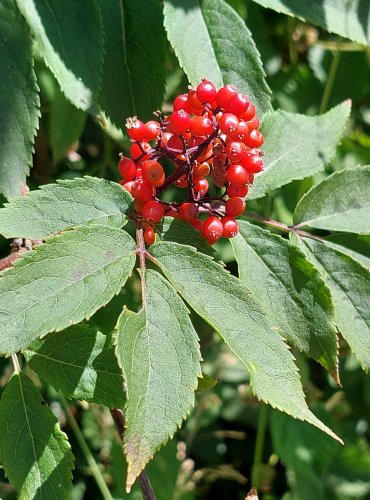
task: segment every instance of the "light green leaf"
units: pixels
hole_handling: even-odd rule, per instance
[[[370,235],[362,235],[347,233],[339,233],[330,235],[325,238],[326,244],[348,255],[370,270]]]
[[[20,195],[26,183],[26,177],[29,173],[29,168],[32,164],[32,158],[34,138],[38,125],[39,108],[40,104],[38,94],[32,59],[32,40],[27,26],[12,0],[2,0],[0,4],[0,93],[1,97],[0,118],[0,191],[9,199]]]
[[[309,259],[322,272],[331,291],[335,310],[335,320],[339,330],[348,343],[362,367],[367,371],[370,366],[370,310],[369,306],[370,288],[370,271],[347,255],[328,246],[323,242],[307,238],[303,239],[293,236],[293,240],[305,253]]]
[[[63,93],[58,91],[56,96],[50,108],[49,121],[49,139],[50,145],[53,155],[53,161],[56,163],[67,155],[68,152],[73,145],[79,138],[84,128],[87,116],[85,112],[77,108],[69,101],[65,98]]]
[[[53,73],[66,97],[78,108],[85,110],[96,111],[96,101],[100,86],[101,76],[101,67],[103,60],[103,28],[98,6],[94,0],[86,0],[80,3],[73,0],[50,0],[46,1],[30,0],[16,0],[17,5],[30,27],[40,52],[46,63]]]
[[[172,241],[178,243],[189,245],[194,247],[199,251],[208,255],[213,256],[215,253],[214,249],[210,246],[201,233],[188,223],[182,221],[182,220],[171,217],[164,217],[163,221],[155,228],[156,233],[161,240],[166,241]]]
[[[298,419],[305,420],[316,426],[336,439],[340,439],[332,431],[325,426],[311,413],[306,404],[294,359],[283,339],[272,326],[260,304],[242,283],[209,257],[197,252],[192,247],[171,243],[161,242],[151,246],[151,252],[163,272],[193,309],[211,325],[223,338],[232,351],[243,363],[248,370],[252,387],[258,398]]]
[[[118,321],[118,328],[116,353],[124,374],[127,386],[126,421],[126,428],[124,436],[124,448],[128,463],[127,487],[129,491],[135,480],[157,449],[161,447],[175,432],[194,404],[194,392],[197,386],[197,377],[201,375],[199,345],[197,335],[188,316],[188,310],[171,285],[155,271],[146,271],[146,296],[143,309],[137,314],[125,309]]]
[[[303,1],[291,0],[253,0],[257,3],[263,6],[288,15],[299,18],[304,21],[321,27],[330,32],[336,33],[342,36],[364,44],[370,44],[370,27],[369,4],[366,0],[307,0]]]
[[[29,378],[21,373],[12,376],[3,393],[0,404],[0,427],[2,431],[0,435],[0,461],[10,482],[17,488],[19,500],[65,500],[70,497],[72,489],[72,480],[73,459],[67,437],[60,429],[59,422],[46,405],[39,391]]]
[[[265,142],[262,148],[264,152],[264,171],[256,176],[255,182],[248,195],[249,199],[259,198],[269,192],[297,179],[302,179],[323,170],[326,164],[330,162],[336,147],[342,136],[351,110],[351,101],[346,101],[324,114],[313,117],[281,111],[277,111],[265,116],[262,123],[261,129],[265,137]]]
[[[294,222],[297,227],[306,226],[335,231],[341,231],[357,233],[370,233],[370,166],[352,169],[344,169],[331,175],[315,186],[302,197],[294,212]]]
[[[135,262],[135,244],[132,238],[122,230],[100,226],[92,226],[79,228],[51,238],[45,244],[37,246],[33,252],[25,253],[23,258],[17,260],[13,267],[3,272],[0,279],[0,353],[11,353],[27,347],[33,340],[55,330],[62,330],[91,316],[94,312],[107,303],[117,294],[131,273]]]
[[[0,210],[0,233],[8,238],[15,237],[23,237],[33,239],[41,239],[66,229],[84,224],[95,224],[116,227],[121,227],[127,222],[126,215],[130,210],[132,199],[128,192],[119,185],[110,181],[89,177],[72,180],[60,180],[55,184],[41,186],[40,190],[30,192],[27,196],[17,198]]]
[[[121,128],[127,117],[136,115],[142,120],[153,119],[152,113],[161,107],[163,100],[165,85],[167,43],[163,23],[163,16],[160,2],[152,0],[98,0],[102,13],[105,35],[105,47],[106,55],[104,63],[100,104],[106,114],[117,127]]]
[[[218,88],[227,83],[235,84],[240,92],[246,93],[256,107],[259,117],[265,112],[271,110],[270,97],[270,91],[265,80],[265,75],[259,53],[249,31],[241,17],[223,0],[165,0],[164,5],[165,27],[170,41],[180,62],[192,85],[196,87],[203,77],[210,79]]]
[[[245,221],[239,221],[240,234],[231,240],[238,264],[240,279],[251,291],[256,298],[264,305],[270,317],[271,324],[275,325],[280,334],[306,354],[320,363],[335,377],[337,368],[337,343],[335,327],[333,321],[333,307],[330,292],[320,274],[298,249],[287,240],[280,237]]]
[[[69,398],[88,401],[102,404],[108,407],[122,407],[125,401],[123,389],[123,378],[117,362],[111,342],[111,336],[107,336],[84,324],[80,324],[68,328],[60,332],[50,334],[43,340],[37,340],[24,352],[29,366],[40,376]]]

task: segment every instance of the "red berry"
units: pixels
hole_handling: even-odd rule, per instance
[[[215,99],[218,106],[224,109],[232,96],[236,94],[237,92],[235,85],[231,85],[229,84],[220,88],[216,95]]]
[[[242,197],[242,198],[246,196],[248,192],[248,186],[237,187],[233,185],[229,185],[227,188],[227,194],[228,194],[230,198],[235,197]]]
[[[214,216],[210,216],[204,221],[202,231],[203,235],[209,242],[211,244],[215,243],[223,234],[223,225],[220,219]]]
[[[247,122],[247,125],[250,132],[255,129],[258,129],[260,122],[256,115],[252,119]]]
[[[131,194],[132,186],[134,185],[135,181],[127,181],[123,180],[118,183]]]
[[[147,201],[155,194],[155,190],[153,186],[147,181],[139,178],[134,183],[131,189],[131,193],[134,198],[140,201]]]
[[[189,113],[191,112],[191,107],[188,101],[188,99],[187,94],[182,94],[178,96],[177,96],[173,103],[173,110],[176,111],[182,109]]]
[[[233,114],[229,113],[224,113],[221,117],[219,121],[219,126],[222,133],[226,134],[226,135],[235,133],[238,129],[239,125],[239,121],[237,117]]]
[[[169,137],[167,141],[166,146],[172,150],[175,150],[171,152],[178,153],[183,153],[184,149],[184,145],[182,140],[180,136],[175,134],[173,134]]]
[[[221,221],[223,225],[223,237],[228,238],[234,237],[238,234],[239,230],[239,227],[237,222],[233,217],[225,216],[226,217],[222,217]]]
[[[216,87],[213,83],[209,81],[204,79],[197,87],[196,92],[198,100],[202,103],[210,103],[214,100],[217,93]]]
[[[229,183],[234,186],[239,187],[245,186],[248,182],[249,180],[249,176],[247,171],[243,166],[239,164],[234,164],[236,165],[231,165],[227,171],[226,176]]]
[[[225,109],[227,111],[234,114],[239,117],[240,116],[247,110],[249,103],[249,101],[246,95],[238,93],[237,93],[232,96],[231,97],[226,106]]]
[[[258,155],[249,153],[247,153],[241,162],[243,166],[248,172],[249,173],[257,173],[262,171],[263,169],[263,162],[262,158]]]
[[[195,177],[193,178],[194,186],[194,191],[200,194],[200,196],[204,196],[207,193],[209,185],[207,179],[203,177]]]
[[[211,134],[213,130],[213,126],[211,120],[208,118],[204,116],[195,116],[195,117],[191,119],[190,126],[190,131],[192,135],[197,137],[202,136],[206,136]]]
[[[191,119],[189,113],[182,109],[173,112],[170,118],[170,125],[171,129],[175,134],[179,134],[180,135],[188,131],[190,124]]]
[[[245,141],[246,145],[252,148],[258,148],[263,144],[264,140],[263,134],[258,130],[252,130],[249,136]]]
[[[161,127],[159,123],[153,120],[152,120],[145,123],[145,136],[146,140],[153,140],[157,138],[160,134],[161,130]]]
[[[199,111],[203,110],[203,106],[199,99],[198,99],[196,91],[192,89],[191,91],[190,89],[187,95],[188,102],[191,108],[193,113],[195,109]]]
[[[251,103],[250,102],[245,112],[241,115],[241,119],[248,121],[252,119],[255,115],[256,114],[256,110],[253,104]]]
[[[198,216],[199,210],[197,206],[193,203],[189,202],[184,202],[186,203],[181,204],[178,210],[179,216],[182,220],[189,222],[194,221]]]
[[[121,176],[127,181],[129,181],[133,179],[136,175],[136,166],[135,162],[131,159],[126,157],[121,157],[121,158],[118,164],[118,169]]]
[[[154,229],[150,226],[146,228],[146,229],[144,232],[144,238],[145,242],[147,245],[151,245],[154,244],[155,240],[155,234]]]
[[[228,199],[225,206],[226,210],[226,214],[231,217],[236,217],[240,215],[244,212],[246,205],[245,201],[243,198],[237,197],[233,197]]]
[[[164,215],[164,211],[163,207],[160,202],[153,200],[149,201],[144,205],[142,215],[146,220],[155,224],[160,222],[162,219]]]
[[[130,155],[132,159],[136,160],[140,157],[144,155],[151,150],[152,150],[151,145],[147,142],[141,142],[139,146],[139,143],[134,143],[130,148]],[[148,157],[149,156],[145,157],[148,158]]]
[[[144,162],[142,168],[142,177],[146,180],[152,185],[157,187],[163,183],[158,184],[159,181],[164,180],[164,174],[163,167],[156,161],[150,160]]]
[[[208,163],[204,162],[204,163],[195,164],[195,165],[193,169],[193,174],[198,177],[206,177],[210,172],[210,167]]]
[[[227,144],[226,150],[226,154],[231,161],[240,161],[245,155],[247,151],[247,148],[245,144],[241,142],[237,141],[232,141]]]
[[[131,118],[128,118],[126,122],[126,127],[128,136],[132,139],[138,142],[144,140],[146,136],[146,132],[144,123],[140,120],[139,120],[135,117]]]
[[[249,135],[249,131],[248,124],[244,120],[240,120],[239,125],[237,131],[233,134],[230,136],[235,140],[245,142],[245,140]]]
[[[203,221],[201,219],[197,219],[195,220],[190,222],[194,228],[201,232],[202,232],[203,226]]]
[[[187,176],[183,175],[175,181],[175,185],[180,188],[186,188],[188,186],[188,182],[186,177]]]

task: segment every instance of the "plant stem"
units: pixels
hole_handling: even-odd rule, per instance
[[[337,71],[341,55],[341,51],[337,50],[333,56],[327,80],[325,86],[319,110],[320,114],[324,113],[327,110],[332,90]]]
[[[258,490],[261,486],[260,481],[260,466],[262,463],[264,447],[266,432],[268,412],[268,407],[265,403],[260,403],[257,431],[256,443],[255,446],[253,463],[252,468],[252,487]]]
[[[12,359],[14,370],[14,371],[17,375],[21,371],[18,358],[16,354],[12,354]]]
[[[94,477],[97,484],[101,492],[102,496],[104,500],[114,500],[111,494],[100,470],[93,456],[81,431],[78,424],[71,411],[68,403],[64,396],[60,393],[60,400],[66,415],[68,421],[73,431],[82,451]]]

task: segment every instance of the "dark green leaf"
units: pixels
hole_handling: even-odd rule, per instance
[[[367,0],[307,0],[303,1],[291,0],[253,0],[257,3],[263,6],[288,15],[296,17],[304,21],[320,26],[330,32],[336,33],[342,36],[364,44],[370,44],[370,27],[369,4]]]
[[[334,173],[318,184],[312,187],[310,191],[303,196],[296,208],[294,214],[294,222],[297,227],[306,226],[335,231],[344,231],[358,233],[370,233],[370,167],[361,167],[354,169],[345,169]]]
[[[44,499],[57,500],[65,500],[70,497],[72,488],[72,480],[73,459],[67,437],[61,430],[57,419],[45,404],[39,391],[28,377],[20,373],[12,376],[5,389],[0,404],[0,427],[2,431],[0,435],[0,460],[10,481],[18,489],[18,499],[23,500],[29,499],[40,500]]]
[[[232,243],[238,263],[240,279],[251,291],[260,302],[265,305],[270,317],[271,323],[275,325],[280,334],[308,355],[320,363],[331,373],[336,377],[337,361],[337,344],[335,327],[333,323],[333,306],[331,300],[330,292],[320,274],[311,263],[306,260],[304,254],[286,240],[267,231],[245,221],[239,221],[240,235],[232,239]]]
[[[101,67],[103,60],[103,28],[98,6],[94,0],[86,0],[80,3],[73,0],[50,0],[46,1],[30,0],[15,0],[19,8],[29,25],[37,44],[38,48],[46,63],[53,73],[66,97],[79,109],[96,111],[96,102],[99,91],[101,78]]]
[[[360,235],[348,233],[339,233],[330,235],[325,238],[326,243],[336,249],[350,256],[364,266],[370,269],[370,235]]]
[[[15,352],[28,346],[33,340],[55,330],[62,330],[71,325],[91,316],[95,311],[110,301],[113,296],[118,293],[131,273],[135,262],[135,244],[132,238],[122,230],[100,226],[93,226],[79,228],[51,238],[44,244],[36,247],[33,252],[25,253],[23,258],[17,260],[13,267],[3,272],[0,281],[0,323],[1,327],[0,352],[5,353]]]
[[[223,0],[165,0],[164,5],[165,25],[169,39],[184,70],[193,86],[198,85],[202,78],[208,78],[218,87],[228,83],[236,84],[239,92],[245,92],[256,106],[259,117],[265,112],[271,110],[270,97],[270,91],[265,81],[265,75],[259,53],[249,31],[241,17]]]
[[[350,113],[351,105],[350,101],[345,101],[325,114],[313,117],[279,111],[266,115],[262,123],[262,130],[265,137],[265,142],[263,146],[265,170],[256,177],[254,185],[248,195],[249,199],[258,198],[275,189],[297,179],[302,179],[323,170],[326,164],[331,160],[337,144],[341,138]]]
[[[1,97],[0,116],[0,190],[8,199],[20,195],[25,184],[32,160],[34,137],[38,126],[39,104],[36,81],[33,69],[31,37],[27,26],[12,0],[3,0],[0,4],[0,93]]]
[[[73,145],[79,138],[83,131],[87,116],[85,112],[77,108],[69,101],[65,98],[63,93],[58,91],[56,96],[50,108],[49,121],[49,131],[50,145],[53,155],[54,164],[56,163],[67,155],[68,152]]]
[[[347,255],[328,246],[323,242],[307,238],[302,239],[295,236],[293,240],[306,254],[309,259],[322,273],[331,291],[335,310],[335,320],[340,332],[347,341],[361,365],[366,371],[370,366],[370,310],[369,306],[370,288],[370,271]]]
[[[105,35],[105,47],[106,55],[103,68],[102,88],[100,98],[100,103],[103,110],[115,125],[121,128],[126,118],[130,116],[136,115],[143,120],[153,118],[151,114],[162,106],[165,84],[166,62],[166,39],[163,24],[163,16],[160,2],[152,0],[98,0],[102,13]]]
[[[223,338],[232,351],[243,363],[248,370],[252,387],[258,398],[296,418],[308,421],[333,437],[339,439],[312,414],[306,404],[294,359],[284,341],[271,324],[260,304],[242,283],[209,257],[197,252],[192,247],[171,243],[161,242],[151,246],[151,252],[163,272],[193,309],[209,323]]]
[[[79,399],[102,404],[108,407],[120,407],[124,405],[123,379],[111,343],[111,338],[84,324],[70,327],[60,332],[50,334],[43,340],[36,341],[24,352],[29,365],[39,376],[47,381],[69,398]]]
[[[56,184],[41,186],[40,190],[31,192],[28,196],[17,198],[0,211],[0,233],[9,238],[14,237],[23,237],[33,239],[41,239],[65,229],[84,224],[95,224],[120,227],[127,223],[126,215],[132,202],[131,196],[119,185],[110,181],[89,177],[72,180],[61,180]]]
[[[165,217],[161,223],[156,228],[156,232],[161,240],[166,241],[171,241],[192,246],[201,252],[211,256],[215,253],[213,249],[202,236],[199,231],[189,224],[173,217]]]
[[[189,318],[187,308],[169,283],[155,271],[146,271],[146,294],[143,308],[138,314],[125,309],[118,322],[117,346],[116,353],[127,383],[126,423],[127,427],[124,436],[124,447],[128,463],[127,489],[129,490],[137,477],[158,448],[162,446],[174,433],[194,404],[194,392],[198,383],[197,377],[201,375],[199,346],[197,335]]]

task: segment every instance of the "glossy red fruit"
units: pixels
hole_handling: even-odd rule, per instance
[[[226,211],[226,214],[231,217],[236,217],[240,215],[244,212],[246,205],[245,201],[243,198],[237,197],[232,197],[227,200],[225,207]]]
[[[260,122],[256,115],[252,119],[247,122],[247,125],[250,133],[253,130],[258,129]]]
[[[216,95],[215,100],[218,106],[224,109],[227,105],[230,99],[233,95],[237,94],[237,90],[235,86],[236,85],[232,85],[228,84],[220,88]]]
[[[143,179],[136,179],[131,189],[131,193],[134,198],[140,201],[147,201],[154,196],[155,192],[155,188],[147,181]]]
[[[148,201],[143,207],[142,216],[148,221],[155,224],[160,222],[162,219],[164,215],[164,211],[163,207],[160,202],[153,200],[152,201]]]
[[[181,188],[186,188],[188,186],[188,182],[186,177],[187,176],[183,175],[175,181],[175,183],[176,187]]]
[[[247,110],[249,103],[248,97],[243,94],[237,93],[232,96],[231,97],[227,104],[225,108],[226,111],[234,114],[238,117],[239,117]]]
[[[206,177],[210,172],[210,167],[208,163],[206,162],[202,163],[196,163],[193,169],[193,174],[198,177]]]
[[[196,204],[189,202],[184,202],[178,209],[179,217],[183,220],[189,222],[191,222],[197,219],[199,212],[198,206]]]
[[[188,99],[187,94],[182,94],[178,96],[177,96],[173,103],[173,110],[176,111],[182,109],[189,113],[191,112],[191,107],[188,101]]]
[[[155,234],[154,229],[150,226],[146,228],[146,229],[144,232],[144,238],[145,242],[148,246],[154,244],[155,240]]]
[[[250,133],[249,137],[245,140],[246,145],[252,148],[258,148],[262,145],[264,141],[264,137],[262,133],[258,130],[252,130]]]
[[[239,187],[245,186],[248,182],[249,180],[249,176],[247,171],[242,165],[238,164],[235,164],[230,166],[226,173],[226,176],[229,183],[234,186]]]
[[[240,197],[244,198],[247,194],[249,189],[248,186],[248,185],[240,187],[237,187],[233,185],[229,185],[227,188],[227,193],[230,198],[235,197]]]
[[[223,237],[228,238],[234,237],[238,234],[239,230],[239,227],[237,222],[234,218],[229,216],[221,217],[221,221],[223,225]]]
[[[170,118],[170,126],[173,133],[181,135],[189,130],[189,128],[191,120],[189,113],[182,109],[173,112]]]
[[[256,112],[255,106],[251,103],[250,102],[246,110],[241,116],[240,118],[246,121],[248,121],[252,119],[255,116]]]
[[[129,181],[133,179],[136,175],[136,166],[135,162],[131,159],[126,157],[121,157],[121,158],[118,164],[118,168],[120,175],[126,180],[124,181]]]
[[[190,126],[190,131],[192,135],[197,137],[210,135],[213,131],[213,127],[212,123],[210,119],[204,116],[195,116],[195,117],[191,119]]]
[[[202,111],[203,109],[203,105],[199,100],[197,96],[196,90],[190,89],[187,95],[188,101],[189,104],[192,109],[192,112],[194,112],[194,110]]]
[[[142,174],[143,178],[149,182],[153,186],[157,187],[164,183],[159,181],[164,180],[164,171],[162,166],[156,161],[150,160],[143,163],[142,170]]]
[[[223,232],[223,225],[220,219],[214,216],[210,216],[204,221],[202,231],[203,236],[208,240],[210,244],[214,243],[222,236]]]
[[[230,136],[235,140],[243,142],[245,142],[245,139],[249,136],[250,130],[249,132],[248,124],[244,120],[240,120],[238,128],[235,133],[234,133]]]
[[[135,181],[129,181],[123,180],[118,183],[131,194],[132,188],[133,184],[134,186]]]
[[[248,172],[249,173],[258,173],[262,171],[263,169],[263,162],[262,158],[258,155],[249,153],[247,153],[241,162],[243,166]]]
[[[128,136],[132,139],[138,142],[142,141],[145,139],[146,133],[145,126],[143,122],[135,117],[131,118],[128,118],[126,122],[126,127]]]
[[[161,127],[159,123],[153,120],[152,120],[145,123],[145,139],[148,141],[156,139],[160,134],[161,130]]]
[[[211,82],[205,79],[197,86],[196,92],[198,100],[202,103],[212,103],[215,98],[217,91],[215,85]]]
[[[209,186],[207,179],[203,177],[194,177],[193,180],[194,186],[194,190],[195,192],[200,194],[200,196],[204,196],[207,193]]]
[[[232,141],[227,144],[226,150],[226,154],[231,161],[240,161],[245,155],[247,151],[247,147],[246,146],[243,142],[236,141]]]
[[[145,153],[149,153],[152,149],[151,145],[148,142],[144,141],[139,144],[140,143],[134,143],[130,148],[130,155],[132,159],[136,160],[141,157],[146,158],[146,159],[150,156],[146,156]]]
[[[235,133],[238,129],[239,125],[239,121],[237,117],[233,114],[229,113],[224,113],[221,117],[219,121],[219,127],[222,133],[226,134],[226,135]]]
[[[190,222],[193,227],[199,231],[202,232],[203,226],[203,221],[201,219],[197,219],[195,220]]]
[[[168,139],[166,145],[167,147],[171,149],[173,153],[183,154],[184,150],[184,145],[182,140],[180,136],[176,134],[172,134]]]

